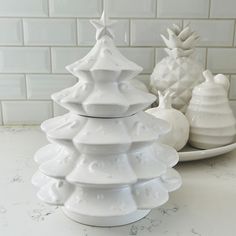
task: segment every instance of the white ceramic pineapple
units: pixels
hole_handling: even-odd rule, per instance
[[[190,144],[196,148],[205,149],[214,148],[228,144],[234,141],[235,136],[236,132],[236,121],[232,111],[230,107],[229,102],[227,97],[229,85],[229,82],[226,76],[219,74],[214,77],[209,70],[208,70],[203,73],[206,80],[201,84],[194,88],[192,98],[189,105],[187,109],[186,115],[189,120],[190,124]]]
[[[197,34],[191,30],[189,26],[187,26],[183,29],[177,25],[173,25],[173,29],[167,29],[169,35],[169,39],[162,35],[161,35],[167,47],[165,50],[167,52],[168,56],[158,63],[155,68],[151,76],[150,83],[151,92],[157,95],[159,91],[164,92],[169,91],[173,94],[172,99],[172,103],[173,107],[184,112],[191,98],[192,93],[192,89],[198,84],[204,80],[202,75],[203,69],[192,57],[194,50],[195,45],[199,38]]]
[[[168,122],[171,126],[171,131],[161,136],[160,139],[161,140],[163,144],[165,144],[169,145],[173,147],[178,151],[182,149],[186,144],[188,142],[189,134],[189,123],[187,117],[179,111],[173,108],[171,104],[172,103],[171,96],[171,95],[168,91],[166,94],[162,94],[159,90],[158,92],[159,98],[159,106],[157,107],[146,110],[146,112],[156,117],[164,120]]]

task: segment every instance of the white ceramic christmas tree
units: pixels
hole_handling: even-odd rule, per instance
[[[165,50],[169,56],[166,57],[157,64],[151,76],[150,83],[151,92],[157,96],[159,91],[164,92],[164,93],[168,91],[172,93],[172,104],[174,108],[185,112],[188,104],[191,98],[192,93],[192,89],[198,84],[203,81],[202,70],[203,72],[203,67],[196,62],[192,57],[196,43],[199,37],[196,33],[191,30],[189,26],[182,28],[174,24],[172,29],[167,29],[169,38],[167,39],[165,36],[161,35],[167,47]]]
[[[158,136],[168,131],[169,127],[166,122],[156,119],[142,111],[156,99],[154,95],[149,94],[134,87],[130,80],[141,71],[140,67],[127,59],[118,51],[113,42],[112,22],[103,13],[101,20],[91,21],[97,30],[96,38],[97,42],[86,57],[66,67],[72,74],[79,78],[79,82],[74,86],[52,95],[53,100],[70,111],[68,114],[45,121],[41,126],[51,144],[39,149],[34,158],[39,165],[39,171],[33,176],[32,183],[39,188],[38,197],[43,201],[50,204],[61,205],[65,214],[72,219],[81,223],[99,226],[112,226],[126,224],[140,219],[149,213],[150,209],[160,206],[168,200],[168,192],[177,189],[181,184],[181,179],[178,173],[171,168],[178,162],[178,154],[173,148],[157,143]]]

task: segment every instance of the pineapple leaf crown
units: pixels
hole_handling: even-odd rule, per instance
[[[194,49],[199,39],[199,35],[195,32],[191,30],[191,29],[188,24],[187,26],[182,28],[178,25],[174,24],[172,29],[168,28],[167,30],[169,38],[168,39],[163,35],[161,35],[162,38],[167,47],[166,49],[165,49],[168,54],[168,55],[176,57],[187,57],[191,55],[194,51]]]

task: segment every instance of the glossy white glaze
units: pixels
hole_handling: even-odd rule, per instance
[[[155,100],[155,96],[135,87],[131,81],[142,69],[137,65],[124,57],[115,46],[113,40],[112,23],[103,12],[101,19],[92,21],[97,30],[96,38],[97,42],[86,57],[66,67],[72,74],[79,78],[79,82],[74,86],[52,95],[53,100],[70,111],[65,115],[49,119],[41,124],[41,128],[46,134],[48,140],[52,143],[40,149],[35,155],[35,159],[39,165],[39,171],[33,176],[32,183],[40,188],[37,195],[42,201],[52,205],[63,206],[63,210],[67,216],[80,223],[101,226],[112,226],[130,223],[143,217],[152,209],[164,204],[169,198],[169,192],[178,189],[181,184],[181,176],[171,168],[178,162],[178,153],[171,147],[156,143],[157,139],[170,130],[169,124],[142,111]]]
[[[187,161],[193,161],[210,158],[225,154],[232,151],[236,149],[236,142],[234,141],[233,143],[215,148],[208,149],[204,150],[197,149],[188,145],[186,145],[183,149],[178,152],[179,154],[180,161],[184,162]]]
[[[161,36],[166,46],[165,52],[169,55],[156,64],[150,79],[150,88],[152,92],[157,96],[159,91],[164,93],[168,92],[172,93],[172,104],[174,108],[179,110],[185,112],[192,95],[192,91],[194,87],[198,84],[203,81],[202,73],[203,67],[198,62],[193,59],[192,55],[195,50],[195,47],[199,39],[199,37],[197,33],[191,30],[189,25],[182,27],[179,25],[173,24],[173,28],[167,28],[168,36],[168,40],[163,34]]]
[[[178,151],[182,149],[186,144],[188,142],[189,134],[189,129],[190,129],[188,120],[185,116],[184,114],[177,110],[172,107],[172,100],[171,95],[168,91],[166,94],[162,94],[159,90],[158,95],[159,93],[159,106],[157,107],[146,110],[146,112],[158,118],[168,122],[170,124],[171,128],[170,132],[167,133],[163,135],[160,139],[163,143],[169,145],[173,147]]]
[[[233,142],[235,137],[236,131],[236,120],[230,107],[228,99],[228,95],[229,81],[225,76],[221,75],[213,76],[210,71],[205,71],[204,75],[206,79],[203,83],[195,87],[193,91],[193,95],[187,110],[186,115],[189,120],[190,124],[190,144],[196,148],[205,149],[214,148],[229,144]]]

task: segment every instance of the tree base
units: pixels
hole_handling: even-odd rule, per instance
[[[121,216],[102,217],[79,215],[81,214],[74,213],[65,209],[66,208],[62,208],[62,210],[67,217],[79,223],[92,226],[106,227],[119,226],[129,224],[139,220],[143,218],[149,214],[150,210],[138,210],[135,212],[127,215]]]

